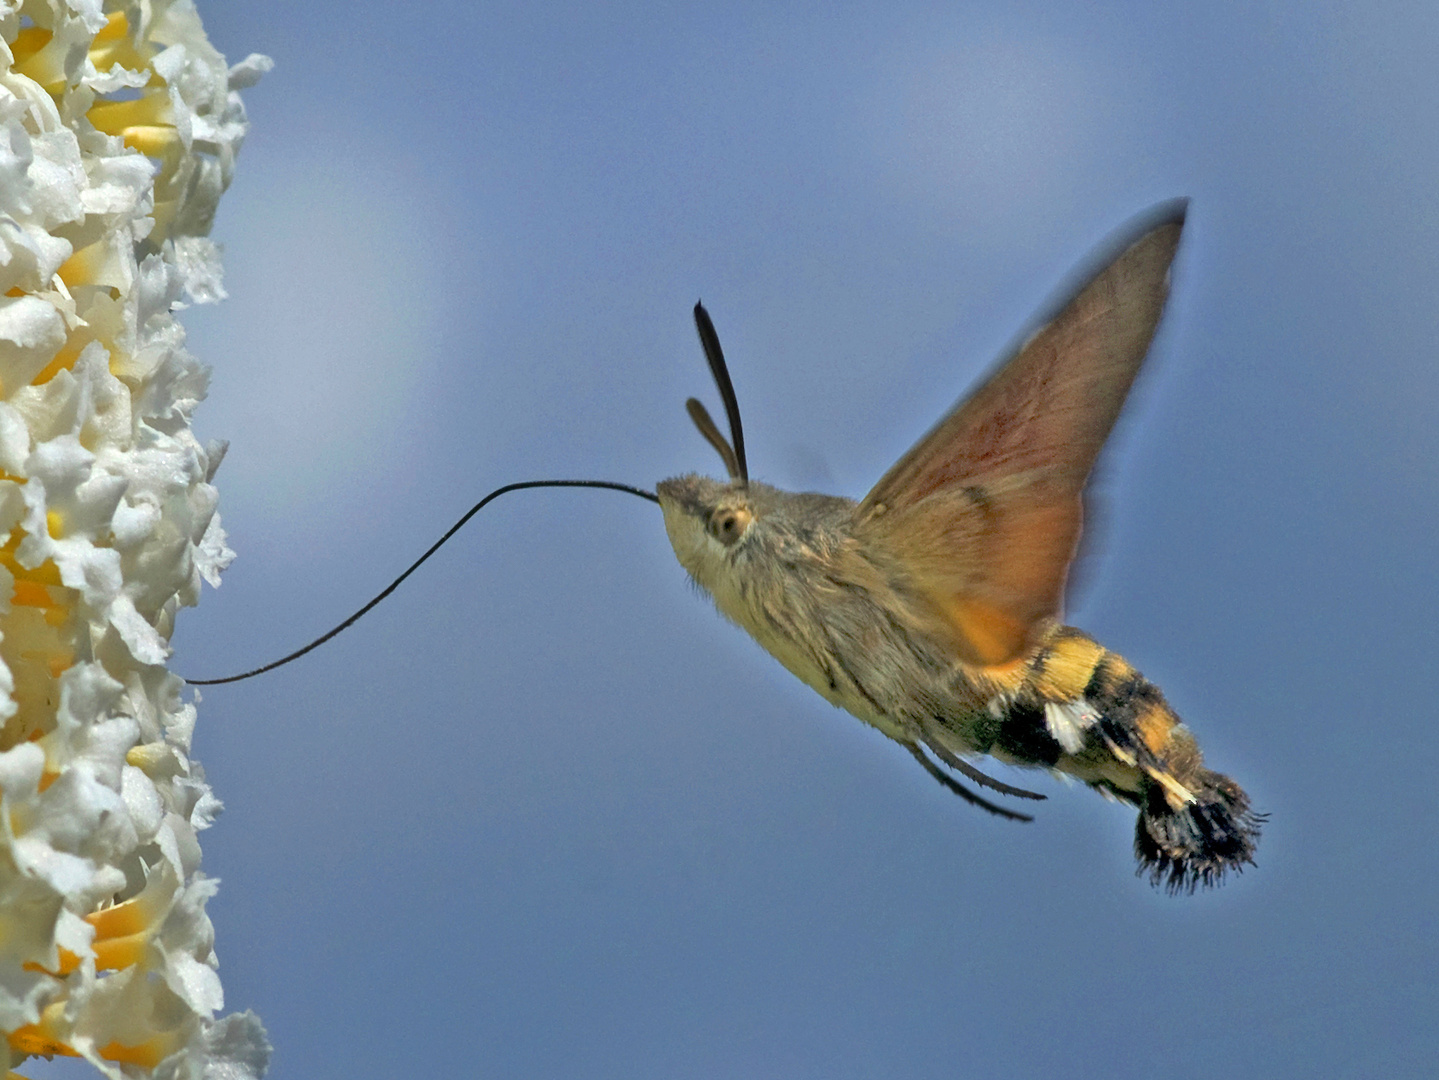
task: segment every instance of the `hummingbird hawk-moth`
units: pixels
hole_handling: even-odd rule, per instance
[[[941,785],[1002,818],[1032,820],[967,788],[952,772],[1001,794],[1039,800],[1045,796],[989,778],[965,759],[985,754],[1015,765],[1053,769],[1139,809],[1135,848],[1141,871],[1176,892],[1211,884],[1252,862],[1262,820],[1234,781],[1205,767],[1197,743],[1158,690],[1122,658],[1060,620],[1063,594],[1080,535],[1085,483],[1148,351],[1162,312],[1187,205],[1179,201],[1158,206],[1120,230],[1105,260],[1053,315],[889,470],[863,500],[785,491],[749,479],[737,399],[712,322],[701,304],[693,311],[704,350],[725,407],[731,437],[727,440],[698,400],[687,401],[689,415],[726,464],[726,482],[691,474],[663,481],[655,491],[600,480],[536,480],[507,484],[485,496],[389,586],[343,623],[289,655],[241,674],[189,683],[209,686],[251,678],[289,663],[336,636],[384,599],[490,501],[514,490],[585,486],[622,491],[660,504],[671,543],[682,566],[724,613],[819,694],[899,742]]]
[[[1044,797],[992,779],[965,760],[980,755],[1066,774],[1138,809],[1135,849],[1141,872],[1176,892],[1210,884],[1252,862],[1261,820],[1236,782],[1205,767],[1196,741],[1158,690],[1121,657],[1060,620],[1067,576],[1080,537],[1086,481],[1148,351],[1164,307],[1187,203],[1158,206],[1120,231],[1110,258],[1034,333],[891,468],[862,500],[780,490],[748,476],[738,405],[714,328],[702,304],[694,308],[697,327],[727,414],[731,440],[726,439],[698,400],[688,401],[689,414],[728,467],[725,482],[690,473],[656,486],[669,538],[680,563],[722,612],[820,695],[901,743],[944,787],[997,815],[1029,820],[965,787],[950,771],[1004,795]]]

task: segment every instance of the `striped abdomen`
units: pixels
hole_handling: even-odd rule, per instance
[[[1028,659],[998,680],[1010,685],[991,698],[989,722],[979,724],[977,750],[1019,764],[1045,766],[1064,772],[1140,808],[1135,847],[1141,870],[1176,891],[1214,883],[1228,871],[1252,864],[1262,818],[1251,811],[1247,794],[1230,778],[1205,768],[1199,746],[1159,691],[1122,658],[1074,628],[1057,627]]]

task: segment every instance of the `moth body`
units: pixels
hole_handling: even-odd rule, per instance
[[[839,497],[787,492],[754,481],[743,487],[692,474],[657,484],[667,532],[683,567],[725,615],[822,697],[907,747],[965,759],[985,754],[1015,766],[1051,769],[1140,809],[1135,848],[1143,869],[1177,890],[1215,882],[1228,869],[1251,861],[1258,824],[1240,787],[1204,767],[1198,745],[1157,689],[1121,658],[1075,628],[1052,624],[1020,660],[996,667],[967,665],[925,634],[924,599],[906,582],[902,568],[873,557],[853,535],[857,502]]]
[[[657,484],[667,531],[682,565],[727,618],[744,629],[796,676],[831,702],[896,738],[902,735],[893,718],[901,714],[895,707],[904,690],[903,670],[919,658],[900,659],[908,649],[885,624],[872,595],[877,579],[866,590],[861,579],[874,576],[847,531],[855,502],[840,497],[789,493],[757,482],[740,487],[692,474]],[[734,541],[724,539],[724,523],[734,517],[745,522]]]
[[[693,420],[727,465],[728,482],[689,474],[656,486],[669,538],[682,566],[725,615],[822,696],[898,741],[943,785],[998,815],[1025,818],[972,792],[939,765],[1006,795],[1044,798],[980,774],[967,760],[978,755],[1066,774],[1139,809],[1135,848],[1141,870],[1176,891],[1207,885],[1253,861],[1261,821],[1236,783],[1206,768],[1196,742],[1157,689],[1120,657],[1060,620],[1062,597],[1081,529],[1084,485],[1147,352],[1161,315],[1184,219],[1183,202],[1160,206],[1123,231],[1115,249],[1045,323],[888,471],[863,500],[785,491],[749,480],[736,400],[712,324],[698,304],[696,322],[729,418],[732,446],[696,400],[686,403]]]

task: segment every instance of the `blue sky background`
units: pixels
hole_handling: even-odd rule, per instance
[[[196,748],[228,811],[204,840],[228,1007],[258,1010],[276,1046],[272,1076],[673,1078],[1428,1077],[1439,1048],[1439,755],[1435,607],[1439,586],[1439,9],[1430,3],[907,3],[832,5],[288,4],[201,3],[213,41],[234,60],[261,50],[278,66],[246,96],[254,127],[214,231],[227,250],[229,302],[187,314],[193,350],[215,370],[200,433],[233,441],[217,481],[238,562],[176,632],[178,671],[222,675],[274,658],[328,628],[387,582],[483,493],[506,481],[559,475],[640,482],[720,465],[681,409],[687,394],[715,401],[689,315],[703,296],[731,359],[757,478],[857,497],[967,388],[1095,243],[1135,212],[1175,194],[1194,198],[1167,319],[1104,465],[1104,514],[1073,620],[1161,685],[1207,750],[1271,815],[1255,869],[1217,891],[1175,900],[1132,877],[1132,812],[1035,775],[1051,798],[1028,827],[983,816],[942,791],[901,750],[801,686],[688,588],[653,506],[608,492],[524,492],[496,503],[386,605],[322,651],[262,680],[205,692]]]

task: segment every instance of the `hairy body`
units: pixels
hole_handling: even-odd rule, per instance
[[[1055,769],[1140,809],[1135,852],[1154,879],[1180,889],[1215,882],[1226,870],[1251,861],[1258,828],[1243,791],[1231,779],[1207,769],[1194,739],[1158,691],[1123,659],[1077,629],[1051,622],[1021,659],[995,667],[967,665],[927,633],[926,601],[902,565],[867,548],[854,537],[857,502],[816,493],[791,493],[753,481],[741,488],[695,474],[664,481],[657,488],[672,544],[686,570],[713,597],[716,607],[821,696],[916,752],[923,746],[944,762],[984,754],[1016,766]],[[745,512],[753,515],[744,540],[729,548],[713,541],[714,521]]]
[[[702,406],[691,398],[689,413],[728,466],[728,482],[689,474],[656,485],[668,534],[679,561],[720,610],[820,695],[901,743],[936,779],[966,799],[1005,817],[1028,819],[972,792],[927,755],[983,786],[1019,797],[1043,797],[989,778],[966,761],[977,754],[1066,774],[1139,809],[1135,848],[1141,869],[1176,891],[1211,884],[1252,861],[1261,823],[1238,784],[1206,768],[1196,742],[1157,689],[1120,657],[1058,619],[1065,583],[1081,530],[1083,487],[1141,366],[1161,315],[1184,218],[1183,202],[1154,208],[1123,232],[1117,250],[1045,323],[884,475],[863,501],[783,490],[749,480],[736,400],[712,324],[697,304],[696,323],[726,408],[734,443],[727,442]]]

